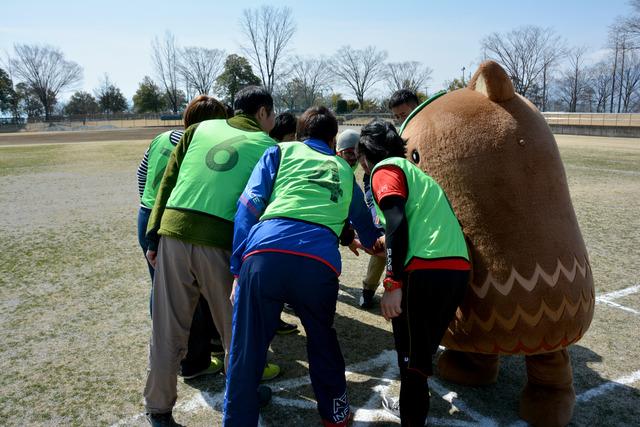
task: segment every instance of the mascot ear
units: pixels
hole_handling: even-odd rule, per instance
[[[516,95],[511,81],[504,69],[500,65],[493,61],[486,61],[481,64],[469,83],[468,88],[481,93],[488,97],[491,101],[498,102],[503,102],[511,99]]]

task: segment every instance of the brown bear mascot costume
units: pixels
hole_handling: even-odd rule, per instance
[[[472,280],[465,298],[443,339],[445,350],[438,361],[439,374],[442,378],[465,385],[481,385],[496,382],[500,354],[525,355],[528,379],[520,400],[520,416],[534,426],[564,426],[571,420],[575,399],[572,371],[567,346],[579,340],[587,330],[592,319],[595,299],[591,267],[570,198],[566,177],[555,139],[543,117],[532,103],[514,92],[513,85],[504,70],[495,61],[482,63],[467,87],[434,99],[409,117],[402,130],[402,137],[407,140],[407,157],[444,187],[468,240],[473,266]]]

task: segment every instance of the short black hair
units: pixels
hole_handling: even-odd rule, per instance
[[[289,134],[296,133],[297,121],[295,115],[289,112],[284,112],[279,114],[275,118],[275,125],[269,134],[269,136],[277,141],[281,141],[285,136]]]
[[[233,116],[234,118],[235,112],[233,108],[230,104],[226,103],[227,104],[224,104],[226,110],[227,116],[227,118],[232,118]]]
[[[273,108],[273,99],[271,95],[264,87],[258,86],[247,86],[239,91],[236,95],[234,104],[235,114],[240,114],[255,115],[261,107],[265,107],[269,114]]]
[[[302,114],[298,121],[297,136],[300,141],[312,138],[321,140],[328,143],[337,135],[338,129],[338,125],[337,120],[333,113],[327,108],[323,106],[315,106],[308,109]]]
[[[395,126],[391,123],[387,121],[379,119],[374,119],[362,128],[359,141],[356,147],[356,154],[358,158],[363,156],[371,163],[375,164],[389,157],[405,157],[406,149],[406,143],[397,132]]]
[[[419,100],[415,92],[407,89],[400,89],[393,93],[388,103],[388,108],[390,109],[406,103],[406,104],[415,103],[416,107],[419,103]]]

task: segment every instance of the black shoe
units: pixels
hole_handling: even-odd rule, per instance
[[[217,340],[211,340],[210,347],[210,349],[212,356],[219,357],[224,357],[225,352],[221,342],[218,338]]]
[[[259,385],[257,390],[259,407],[261,408],[267,405],[271,400],[272,395],[272,391],[270,387],[263,385]]]
[[[400,411],[399,400],[400,399],[396,400],[383,394],[382,399],[382,405],[385,411],[390,414],[398,418],[400,418]]]
[[[363,309],[370,309],[373,307],[374,303],[374,299],[375,291],[370,290],[366,289],[362,289],[362,294],[359,301],[359,306]]]
[[[146,413],[146,417],[152,427],[184,427],[184,426],[176,422],[173,417],[171,412],[164,413],[158,414]]]
[[[281,335],[285,335],[299,332],[297,325],[288,323],[283,321],[284,320],[280,319],[279,324],[276,331],[276,334]]]

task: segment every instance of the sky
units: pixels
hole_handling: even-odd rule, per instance
[[[141,0],[79,1],[57,1],[3,0],[0,17],[0,67],[12,53],[14,43],[49,44],[62,50],[66,58],[80,64],[84,70],[84,79],[78,88],[92,93],[106,73],[130,101],[144,75],[155,77],[151,61],[151,43],[155,36],[162,38],[167,29],[174,34],[179,46],[197,46],[222,49],[229,53],[240,53],[244,39],[239,22],[243,9],[258,7],[263,4],[290,7],[297,30],[291,41],[289,53],[309,57],[330,56],[345,44],[357,49],[372,45],[388,52],[389,62],[418,61],[434,69],[428,87],[429,93],[441,89],[445,81],[461,76],[463,66],[467,77],[481,60],[480,43],[482,38],[493,32],[504,33],[523,25],[548,27],[567,40],[568,46],[585,46],[594,60],[602,56],[608,29],[617,16],[628,16],[631,10],[627,0],[459,0],[455,1],[439,0],[409,1],[399,0],[339,1],[335,0],[305,1],[270,0],[266,2],[250,1],[145,1]],[[381,85],[377,95],[385,95]],[[67,99],[72,92],[68,92],[61,97]]]

